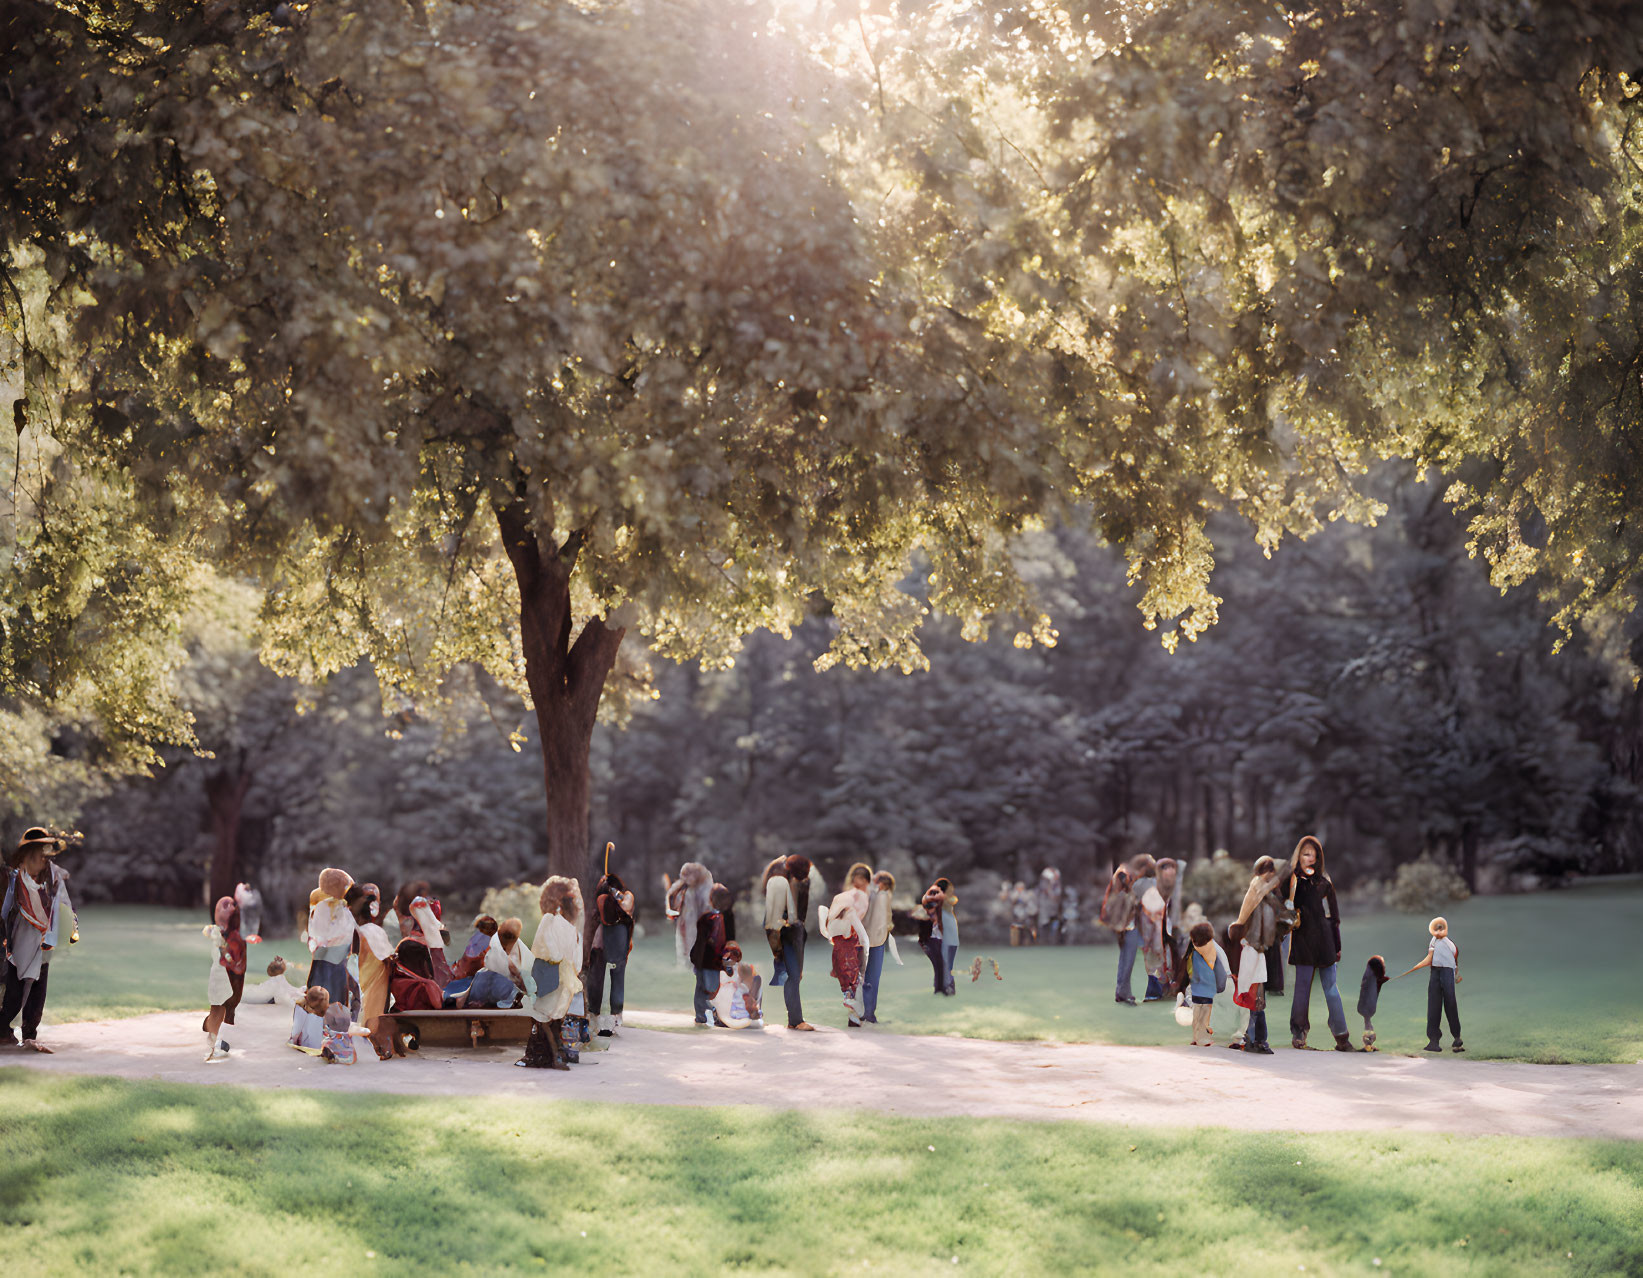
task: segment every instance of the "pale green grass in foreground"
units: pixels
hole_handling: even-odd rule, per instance
[[[967,1272],[1352,1273],[1519,1275],[1624,1273],[1643,1252],[1643,1144],[1362,1134],[1291,1136],[969,1120],[499,1101],[428,1100],[62,1078],[0,1069],[0,1227],[8,1266],[17,1273],[117,1272],[382,1273],[477,1271],[704,1274],[731,1267],[752,1272]]]
[[[1643,912],[1643,880],[1582,885],[1562,892],[1473,899],[1447,912],[1462,953],[1461,1016],[1470,1059],[1515,1059],[1544,1062],[1635,1062],[1643,1058],[1643,993],[1627,974],[1633,965],[1629,938]],[[1176,1044],[1188,1041],[1165,1002],[1128,1009],[1113,1003],[1114,946],[1011,949],[968,945],[960,950],[958,995],[950,998],[932,996],[930,966],[911,938],[900,946],[905,967],[887,962],[879,1031],[959,1035],[995,1039],[1047,1039],[1135,1044]],[[103,905],[82,911],[83,941],[53,963],[47,1019],[87,1019],[203,1007],[207,957],[198,918],[175,910]],[[1355,1042],[1363,1027],[1354,1010],[1364,964],[1371,953],[1382,953],[1394,973],[1410,966],[1426,952],[1425,919],[1387,912],[1346,919],[1339,985]],[[631,958],[627,984],[629,1007],[689,1012],[692,977],[674,968],[670,936],[643,940]],[[1426,976],[1422,972],[1385,987],[1376,1024],[1382,1050],[1416,1053],[1424,1042]],[[819,1024],[843,1025],[844,1015],[823,945],[810,945],[803,988],[807,1017]],[[306,968],[306,954],[293,940],[253,946],[251,980],[260,980],[269,956],[278,951]],[[1290,1000],[1274,997],[1268,1015],[1272,1042],[1287,1051]],[[1005,980],[970,982],[965,968],[977,952],[999,958]],[[1311,1013],[1314,1045],[1329,1045],[1322,992],[1314,987]],[[1225,997],[1213,1013],[1219,1041],[1226,1041],[1235,1019]],[[749,956],[768,974],[769,956],[760,934],[743,941]],[[780,991],[771,990],[770,1008],[780,1018]],[[1139,972],[1134,991],[1140,995],[1146,980]]]

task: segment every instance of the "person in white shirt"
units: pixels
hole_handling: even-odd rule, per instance
[[[268,979],[245,989],[241,999],[243,1005],[274,1005],[290,1008],[305,992],[302,986],[292,983],[288,977],[289,965],[285,958],[275,957],[267,966]]]
[[[526,990],[525,972],[528,966],[525,957],[525,947],[521,944],[522,921],[518,918],[508,918],[501,922],[485,953],[481,971],[475,974],[464,1005],[471,1008],[491,1006],[500,1007],[516,1006],[520,997]]]
[[[1458,972],[1458,947],[1450,937],[1446,919],[1440,916],[1430,921],[1429,928],[1430,940],[1428,954],[1417,965],[1401,975],[1406,976],[1422,968],[1429,968],[1427,1042],[1424,1051],[1441,1052],[1441,1017],[1446,1015],[1452,1038],[1451,1051],[1458,1053],[1465,1051],[1460,1029],[1456,983],[1460,978]]]

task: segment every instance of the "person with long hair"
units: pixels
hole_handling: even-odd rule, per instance
[[[887,870],[880,870],[872,876],[865,926],[868,938],[868,952],[862,987],[863,1022],[877,1024],[876,1014],[885,950],[894,946],[891,938],[893,923],[892,899],[895,887],[895,877]]]
[[[562,1024],[575,995],[583,988],[578,972],[581,961],[581,927],[584,906],[576,880],[562,876],[552,876],[544,883],[539,901],[543,915],[530,948],[533,959],[532,982],[536,992],[531,1004],[532,1025],[523,1058],[515,1064],[523,1067],[568,1070],[572,1060],[562,1038]]]
[[[809,901],[811,862],[802,855],[795,854],[771,861],[764,873],[765,906],[764,927],[774,960],[778,964],[789,1030],[811,1031],[815,1028],[804,1020],[800,990],[807,933],[805,925]]]
[[[940,877],[926,891],[920,903],[927,917],[920,927],[920,941],[934,968],[934,993],[951,996],[956,993],[953,966],[959,944],[959,933],[956,911],[957,897],[948,878]]]
[[[442,989],[454,981],[454,973],[446,957],[441,903],[434,896],[427,880],[414,880],[403,885],[394,899],[393,907],[399,923],[402,939],[419,939],[428,951],[433,977]]]
[[[617,873],[608,870],[597,883],[594,894],[595,927],[587,972],[586,1008],[589,1016],[595,1020],[599,1037],[612,1037],[621,1024],[625,990],[625,972],[633,941],[635,898]],[[610,1015],[602,1015],[607,965],[609,969]]]

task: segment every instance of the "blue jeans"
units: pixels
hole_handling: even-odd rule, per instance
[[[944,942],[941,946],[941,970],[944,983],[943,992],[949,995],[955,993],[955,984],[953,974],[953,963],[958,948],[957,944],[948,945]]]
[[[606,964],[610,969],[610,1010],[613,1015],[621,1015],[624,1006],[625,970],[629,955],[630,927],[625,923],[602,927],[602,946],[591,950],[586,985],[586,1005],[589,1016],[596,1017],[601,1014],[604,1000]]]
[[[1328,1013],[1327,1019],[1330,1032],[1338,1038],[1347,1033],[1347,1025],[1341,998],[1337,986],[1337,963],[1318,968],[1308,965],[1296,965],[1290,1024],[1292,1039],[1299,1040],[1305,1038],[1310,1027],[1309,1016],[1309,1004],[1311,988],[1315,971],[1321,980]]]
[[[476,1008],[485,1007],[498,1007],[511,1003],[520,992],[510,978],[489,970],[482,970],[475,974],[468,991],[467,1006]]]
[[[695,968],[696,977],[694,999],[695,1018],[697,1023],[706,1023],[709,1013],[712,1009],[711,1002],[713,995],[717,993],[722,973],[717,969]]]
[[[870,946],[864,974],[863,987],[864,1015],[868,1018],[874,1018],[875,1014],[884,957],[887,945]]]
[[[1133,928],[1120,934],[1119,957],[1115,990],[1115,997],[1126,1000],[1133,998],[1132,987],[1132,977],[1134,965],[1140,948],[1140,932],[1138,928]]]
[[[780,936],[784,968],[787,978],[782,987],[790,1028],[804,1022],[800,986],[802,978],[804,947],[806,932],[802,926],[790,925],[782,929]]]

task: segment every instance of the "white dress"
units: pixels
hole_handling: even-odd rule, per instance
[[[213,924],[205,927],[203,933],[210,943],[211,964],[208,976],[208,1003],[213,1006],[225,1003],[232,997],[232,988],[228,970],[222,965],[220,952],[224,935],[220,927]]]

